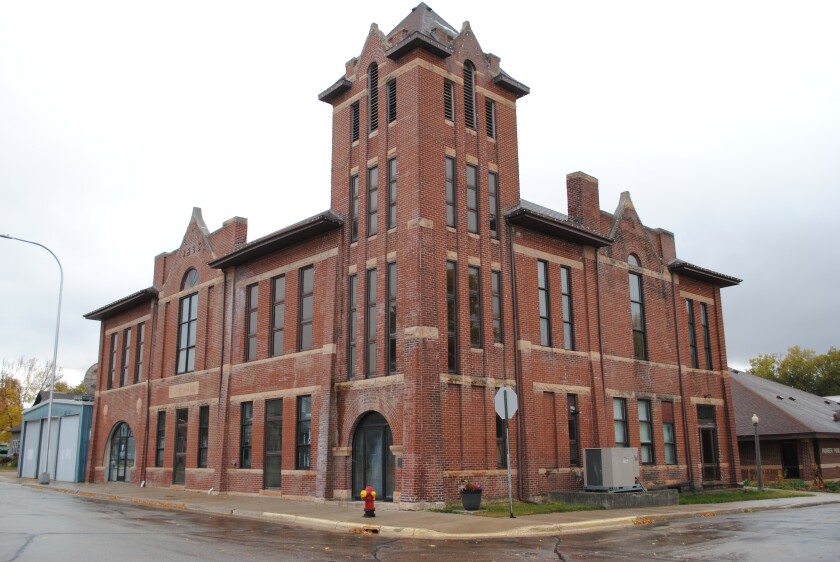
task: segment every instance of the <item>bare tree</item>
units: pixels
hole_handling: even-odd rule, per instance
[[[52,361],[46,361],[42,362],[35,358],[26,359],[22,357],[14,361],[3,359],[0,363],[0,373],[3,378],[10,377],[16,379],[20,384],[21,406],[30,406],[40,391],[49,390],[52,372]],[[56,370],[55,383],[60,387],[63,382],[63,375],[60,367]]]

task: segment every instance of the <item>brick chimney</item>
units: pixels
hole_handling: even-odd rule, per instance
[[[579,171],[567,175],[567,187],[568,215],[570,219],[593,231],[599,231],[600,213],[598,179]]]

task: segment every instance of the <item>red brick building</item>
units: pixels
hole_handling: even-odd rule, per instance
[[[493,396],[501,385],[517,389],[520,408],[511,426],[511,454],[517,494],[530,499],[551,490],[579,489],[584,447],[639,446],[643,483],[650,486],[728,484],[740,477],[724,340],[720,289],[740,281],[677,259],[673,233],[643,226],[627,192],[612,215],[600,209],[597,180],[580,172],[567,176],[569,210],[565,215],[520,199],[515,102],[530,90],[499,68],[500,58],[482,51],[468,23],[458,32],[423,3],[386,36],[373,24],[360,55],[347,63],[345,74],[319,97],[333,108],[331,209],[250,243],[245,219],[234,218],[210,233],[196,208],[180,248],[156,257],[153,286],[86,315],[101,322],[100,372],[89,466],[90,481],[123,480],[151,485],[333,499],[356,497],[365,484],[407,508],[455,498],[464,478],[481,482],[487,496],[506,495],[503,430],[494,411]]]

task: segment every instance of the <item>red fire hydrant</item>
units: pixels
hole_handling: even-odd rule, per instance
[[[376,493],[372,487],[373,486],[367,486],[365,490],[361,491],[360,496],[365,502],[364,511],[364,517],[375,517],[375,503]]]

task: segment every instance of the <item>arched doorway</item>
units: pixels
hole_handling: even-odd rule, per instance
[[[384,417],[376,412],[371,412],[365,416],[356,428],[353,439],[352,476],[353,487],[352,492],[354,499],[360,499],[360,492],[370,485],[377,493],[377,498],[386,501],[393,501],[395,478],[395,460],[390,448],[393,443],[390,427]]]
[[[107,464],[108,468],[107,481],[119,481],[123,482],[131,480],[131,469],[133,469],[135,461],[135,447],[133,435],[129,427],[126,423],[122,422],[116,426],[111,435],[110,442],[108,449],[109,456]]]

